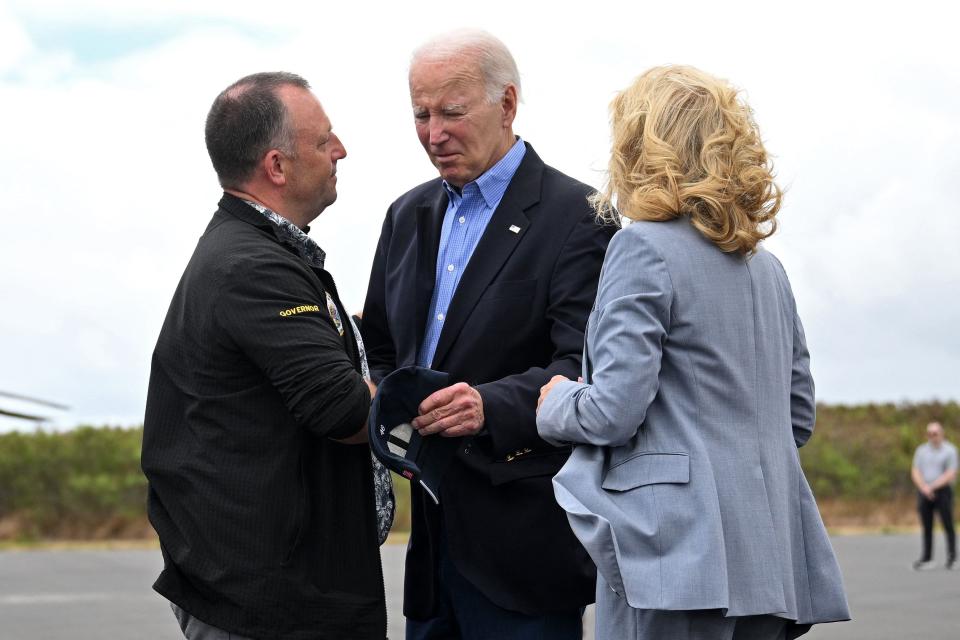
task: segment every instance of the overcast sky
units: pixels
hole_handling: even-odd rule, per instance
[[[204,116],[217,92],[244,74],[266,70],[293,70],[310,80],[349,153],[338,167],[339,200],[314,223],[311,235],[323,246],[347,306],[360,309],[382,217],[395,197],[435,174],[415,136],[405,77],[410,51],[431,34],[461,26],[486,28],[509,45],[521,69],[524,98],[515,127],[547,163],[594,186],[601,186],[608,151],[607,106],[614,93],[651,65],[690,63],[744,87],[787,193],[777,235],[766,244],[786,265],[807,331],[819,400],[830,402],[960,400],[960,205],[960,50],[953,20],[942,14],[945,3],[793,3],[794,9],[777,9],[778,3],[500,2],[446,4],[342,2],[248,4],[186,0],[145,3],[126,0],[8,0],[0,6],[0,343],[0,390],[65,402],[72,410],[52,413],[61,427],[79,423],[138,424],[142,419],[151,352],[176,283],[221,194],[203,144]]]

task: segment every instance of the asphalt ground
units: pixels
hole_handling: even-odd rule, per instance
[[[0,640],[176,640],[182,637],[165,600],[149,588],[162,565],[159,550],[71,551],[8,551],[0,552]],[[937,570],[916,572],[909,567],[919,550],[919,535],[834,537],[834,543],[844,574],[854,621],[817,626],[805,637],[814,640],[888,639],[893,640],[947,640],[960,638],[960,571]],[[389,635],[395,640],[403,638],[403,620],[400,610],[404,545],[388,544],[382,549],[388,601]],[[592,627],[592,611],[588,609],[585,626]],[[942,557],[942,537],[938,535],[937,548]]]

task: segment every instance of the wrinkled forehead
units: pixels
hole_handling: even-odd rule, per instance
[[[438,98],[444,95],[469,93],[483,89],[483,79],[477,64],[460,56],[450,58],[437,58],[416,60],[411,66],[409,74],[409,87],[411,97],[414,101],[425,98]]]

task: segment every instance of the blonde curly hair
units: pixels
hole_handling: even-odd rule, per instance
[[[776,231],[775,217],[781,205],[782,191],[775,182],[772,167],[749,106],[739,98],[738,91],[726,82],[688,66],[666,66],[649,69],[611,102],[612,146],[606,190],[594,196],[592,203],[602,221],[619,225],[618,213],[632,220],[665,221],[688,215],[693,226],[723,251],[752,255],[758,243]]]

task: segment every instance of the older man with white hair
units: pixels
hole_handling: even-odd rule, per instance
[[[441,483],[438,507],[415,485],[412,491],[413,524],[407,558],[404,608],[408,639],[453,638],[580,638],[582,608],[594,599],[595,570],[554,499],[550,481],[569,456],[570,447],[552,447],[536,434],[535,411],[539,388],[554,375],[579,376],[584,328],[595,295],[600,266],[613,228],[598,225],[586,199],[593,189],[548,166],[512,131],[520,95],[520,79],[514,59],[503,43],[485,32],[460,31],[430,41],[415,52],[408,76],[416,134],[440,176],[411,190],[394,202],[387,213],[374,262],[364,311],[363,332],[374,381],[402,366],[417,365],[447,372],[454,384],[424,399],[413,425],[422,436],[456,438],[462,442]]]

